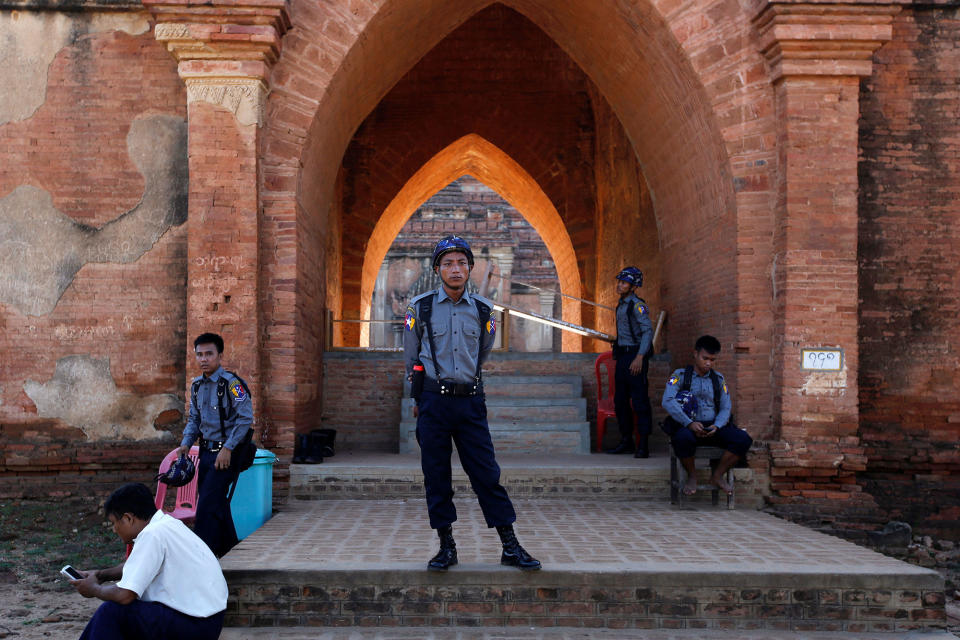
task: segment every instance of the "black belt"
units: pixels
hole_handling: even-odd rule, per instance
[[[199,445],[201,449],[210,452],[219,452],[223,447],[226,441],[211,441],[201,438]]]
[[[423,391],[435,393],[445,396],[464,397],[472,397],[481,394],[483,389],[482,382],[478,381],[467,383],[459,383],[449,380],[442,380],[438,381],[430,379],[424,379]]]

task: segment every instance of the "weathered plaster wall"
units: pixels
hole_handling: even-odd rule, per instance
[[[111,484],[155,466],[182,425],[185,379],[186,219],[187,177],[185,92],[171,57],[154,38],[147,13],[135,11],[17,11],[0,11],[0,82],[5,89],[0,98],[0,494],[12,495],[35,492],[38,474],[59,474],[66,492],[78,472],[93,469]]]

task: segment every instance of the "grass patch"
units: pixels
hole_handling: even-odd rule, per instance
[[[0,546],[3,550],[3,560],[0,564],[0,572],[13,573],[20,582],[49,583],[69,588],[64,581],[58,580],[60,568],[65,564],[71,564],[81,569],[94,569],[112,566],[122,561],[125,547],[106,522],[99,500],[75,498],[61,501],[33,500],[0,501]]]

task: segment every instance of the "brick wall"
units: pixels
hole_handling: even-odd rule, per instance
[[[403,359],[401,353],[377,353],[333,351],[325,353],[322,394],[325,399],[320,420],[311,426],[338,429],[337,446],[348,449],[374,451],[397,451],[402,392]],[[574,375],[582,378],[583,394],[587,401],[587,417],[595,427],[597,389],[594,369],[595,353],[523,353],[493,352],[484,367],[484,375]],[[650,363],[650,391],[656,419],[663,414],[659,402],[671,365],[663,359]]]
[[[173,60],[154,38],[146,14],[22,12],[20,20],[66,20],[68,36],[47,66],[30,72],[46,80],[42,100],[34,111],[0,125],[0,202],[26,187],[50,194],[50,209],[43,209],[40,199],[29,203],[38,227],[28,240],[37,244],[13,264],[0,259],[0,278],[24,278],[24,270],[54,260],[59,273],[73,276],[50,310],[35,311],[0,301],[0,496],[104,492],[127,480],[146,480],[170,447],[181,427],[185,384],[186,218],[185,199],[176,194],[161,194],[178,200],[173,208],[143,220],[135,211],[156,196],[154,183],[142,163],[157,159],[185,166],[186,149],[173,145],[179,156],[167,156],[155,137],[152,144],[130,133],[141,123],[166,122],[185,127],[186,97]],[[104,423],[117,425],[115,436],[94,441],[61,419],[40,417],[35,403],[24,390],[28,383],[47,384],[55,374],[57,361],[68,356],[108,362],[115,393],[131,407],[148,395],[169,398],[174,408],[134,420],[120,414],[103,416]],[[41,227],[41,213],[66,225],[81,224],[82,248],[98,241],[97,250],[60,256],[64,243],[50,242],[52,225]],[[98,402],[99,395],[68,384],[60,396],[64,406]],[[28,35],[12,22],[3,23],[26,47]],[[155,242],[142,238],[145,229],[161,225]],[[98,30],[95,25],[116,23],[116,29]],[[143,253],[130,251],[131,246],[143,242]],[[37,37],[50,39],[52,31],[46,29]]]
[[[929,7],[908,9],[895,19],[894,39],[875,54],[873,76],[862,83],[860,133],[859,257],[860,279],[860,432],[868,460],[861,480],[890,518],[902,518],[939,535],[955,535],[960,523],[960,367],[960,206],[956,186],[960,162],[960,122],[956,106],[960,103],[960,62],[956,54],[960,23],[955,9]]]

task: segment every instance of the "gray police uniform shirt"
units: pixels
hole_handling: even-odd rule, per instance
[[[217,393],[218,382],[222,376],[227,382],[223,400],[225,411],[224,428],[227,436],[224,447],[233,451],[253,424],[253,412],[252,401],[247,391],[237,378],[226,371],[221,367],[208,377],[199,376],[192,381],[200,381],[195,398],[191,398],[189,415],[181,442],[181,446],[191,446],[200,434],[208,441],[223,441],[220,422]]]
[[[704,376],[698,375],[695,368],[691,376],[690,390],[697,399],[698,408],[696,421],[700,422],[706,427],[714,424],[719,428],[727,425],[730,419],[732,410],[732,403],[722,374],[715,372],[719,378],[721,391],[719,411],[714,405],[714,389],[709,373]],[[686,368],[682,368],[674,371],[667,383],[662,399],[662,405],[672,418],[684,426],[688,425],[694,421],[684,413],[676,399],[677,392],[681,389]]]
[[[472,383],[478,370],[478,358],[481,365],[485,362],[493,346],[496,329],[496,321],[492,312],[493,303],[488,299],[465,292],[455,304],[442,287],[413,298],[406,311],[404,333],[404,355],[407,374],[411,374],[413,365],[418,362],[423,364],[427,378],[434,380],[451,380],[458,383]],[[430,321],[440,372],[435,371],[427,330],[420,317],[420,304],[427,296],[434,296]],[[491,318],[481,327],[475,300],[479,300],[491,308]]]
[[[619,301],[616,310],[617,345],[621,347],[630,347],[639,345],[638,353],[646,354],[652,343],[653,330],[649,314],[649,308],[643,301],[634,294],[630,293]]]

